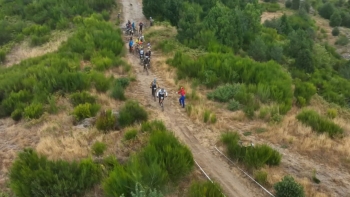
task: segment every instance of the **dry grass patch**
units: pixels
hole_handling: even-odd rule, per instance
[[[53,31],[51,34],[51,38],[52,38],[49,42],[42,45],[43,46],[31,47],[29,41],[27,40],[13,47],[12,49],[6,57],[5,66],[8,67],[12,66],[12,65],[20,63],[21,61],[26,59],[40,56],[57,50],[63,42],[67,40],[72,33],[72,31]]]

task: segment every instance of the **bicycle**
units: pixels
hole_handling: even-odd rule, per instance
[[[144,63],[144,70],[146,70],[147,74],[148,75],[149,75],[148,68],[148,63]]]
[[[150,87],[152,88],[152,95],[154,99],[155,102],[156,100],[156,95],[157,87],[155,84],[154,87]]]
[[[164,110],[164,103],[163,105],[164,99],[164,95],[160,97],[161,103],[160,101],[160,105],[163,112]]]

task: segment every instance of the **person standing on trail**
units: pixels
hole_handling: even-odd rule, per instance
[[[150,19],[150,26],[153,26],[153,20],[151,16]]]
[[[130,37],[129,44],[129,51],[132,52],[132,48],[134,44],[132,37]]]
[[[142,30],[143,26],[142,20],[139,24],[139,33],[142,34]]]
[[[185,91],[183,87],[182,86],[178,92],[178,94],[180,94],[181,95],[179,101],[180,105],[184,108],[185,108]]]
[[[135,31],[135,23],[133,21],[132,26],[132,30]]]

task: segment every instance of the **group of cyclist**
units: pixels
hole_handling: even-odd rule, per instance
[[[136,48],[139,54],[139,56],[142,61],[144,67],[148,65],[150,65],[151,55],[151,46],[149,42],[147,44],[147,50],[145,53],[143,46],[145,42],[144,36],[142,34],[143,23],[141,21],[139,24],[139,34],[142,36],[136,38],[135,42],[134,43],[133,37],[133,33],[136,29],[135,28],[135,22],[131,23],[129,20],[127,24],[126,24],[127,28],[127,29],[131,29],[132,32],[129,41],[129,51],[132,52]],[[151,91],[152,96],[155,96],[160,99],[158,101],[160,106],[164,105],[163,104],[164,98],[168,96],[167,92],[164,88],[160,88],[159,84],[157,82],[156,77],[151,83],[150,85]],[[181,87],[179,91],[176,93],[180,94],[179,102],[182,107],[185,108],[185,91],[183,87]],[[153,24],[153,20],[151,16],[150,18],[150,26],[154,25]],[[154,92],[158,89],[160,89],[156,92]]]
[[[155,93],[156,95],[156,97],[159,98],[159,105],[163,106],[162,105],[164,100],[164,98],[168,96],[168,95],[167,91],[163,88],[161,88],[157,82],[156,78],[151,82],[150,87],[152,91],[151,90],[152,97]],[[183,87],[181,87],[179,91],[176,93],[180,94],[179,102],[182,107],[185,108],[185,91]],[[156,88],[159,88],[158,92],[156,93],[154,92],[158,89]]]
[[[128,22],[126,24],[126,32],[130,32],[130,35],[133,36],[134,34],[135,31],[136,33],[135,22],[133,22],[131,23],[129,19]],[[140,34],[142,34],[142,30],[143,30],[144,23],[142,21],[138,23],[139,27],[138,32]],[[154,20],[150,17],[150,18],[152,21]],[[150,22],[151,26],[153,22]]]

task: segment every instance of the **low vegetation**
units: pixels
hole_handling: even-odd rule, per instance
[[[107,196],[114,196],[119,197],[123,194],[126,196],[131,196],[131,192],[133,192],[134,186],[138,183],[147,188],[160,188],[170,181],[176,181],[187,174],[193,167],[194,163],[192,155],[188,148],[179,143],[173,134],[165,130],[152,130],[148,144],[144,147],[142,151],[131,157],[128,163],[124,165],[117,165],[112,171],[103,183],[103,187]]]
[[[82,196],[85,192],[96,184],[101,180],[102,176],[100,167],[89,159],[83,160],[79,162],[74,162],[70,163],[62,160],[54,161],[49,161],[46,157],[38,155],[36,152],[30,149],[26,149],[18,154],[18,158],[14,162],[10,170],[10,186],[13,192],[19,197],[27,197],[66,196]]]
[[[266,165],[270,165],[272,166],[279,165],[281,160],[282,156],[279,152],[266,145],[245,146],[240,143],[240,138],[238,134],[233,132],[228,132],[223,134],[221,140],[226,146],[229,157],[233,159],[243,163],[249,169],[258,169]]]
[[[332,121],[320,115],[316,112],[312,110],[303,110],[298,114],[296,118],[304,124],[311,127],[314,131],[321,133],[326,133],[331,137],[339,136],[340,135],[344,133],[343,129]]]
[[[188,196],[191,197],[200,197],[198,196],[205,197],[209,197],[213,196],[218,197],[224,197],[224,195],[221,191],[221,190],[220,186],[217,183],[213,182],[215,183],[208,181],[204,182],[193,182],[190,187]]]
[[[0,74],[0,117],[5,117],[9,116],[16,110],[24,110],[26,107],[31,106],[28,110],[33,110],[34,106],[38,107],[39,102],[45,111],[45,106],[49,104],[48,97],[55,93],[63,94],[70,93],[75,93],[71,96],[71,100],[74,106],[78,107],[76,115],[77,119],[88,117],[95,114],[93,113],[87,114],[88,110],[84,113],[77,112],[82,108],[87,109],[89,105],[94,107],[94,99],[86,93],[83,92],[94,87],[97,91],[104,92],[110,88],[111,79],[105,77],[103,73],[93,68],[90,70],[80,69],[80,59],[87,56],[94,56],[98,55],[104,58],[110,59],[110,66],[117,66],[118,59],[123,47],[122,41],[119,32],[115,31],[111,25],[101,19],[101,15],[95,14],[89,18],[76,17],[74,21],[78,28],[77,32],[64,44],[59,48],[58,52],[23,61],[20,64],[7,69],[2,68]],[[34,115],[35,118],[43,114],[38,112],[38,115]],[[81,91],[80,94],[75,92]]]
[[[274,185],[274,188],[276,192],[276,197],[305,197],[304,189],[303,188],[299,183],[295,182],[294,178],[290,176],[285,176],[282,180]]]

